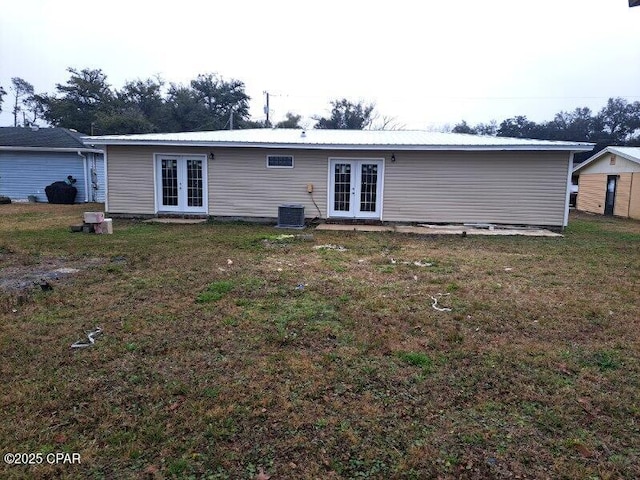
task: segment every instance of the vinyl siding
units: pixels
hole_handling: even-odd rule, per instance
[[[569,162],[569,154],[560,152],[440,152],[411,153],[396,153],[396,163],[386,162],[383,216],[386,221],[409,221],[432,222],[525,224],[559,226],[563,225]]]
[[[107,146],[107,174],[109,186],[108,197],[109,213],[142,214],[155,214],[154,172],[153,155],[155,149],[147,147],[135,147]]]
[[[630,198],[629,217],[640,220],[640,173],[633,173],[632,176]]]
[[[154,153],[205,154],[214,153],[215,159],[208,159],[208,215],[226,217],[276,217],[279,204],[298,203],[304,205],[306,216],[326,218],[329,158],[372,159],[385,159],[385,170],[382,219],[388,221],[455,222],[482,222],[562,226],[564,218],[569,154],[564,152],[419,152],[302,150],[247,148],[224,148],[108,146],[109,211],[113,213],[155,214],[155,197],[153,171]],[[294,155],[294,168],[267,168],[265,157],[269,155]],[[313,198],[320,209],[320,216],[307,190],[308,183],[313,184]],[[389,161],[393,152],[397,162]]]
[[[579,189],[577,199],[577,209],[583,211],[600,214],[604,214],[606,184],[607,180],[607,174],[601,173],[595,174],[581,174],[579,177]]]
[[[214,161],[210,162],[209,177],[209,214],[216,216],[234,216],[277,217],[278,207],[283,204],[302,204],[305,208],[305,216],[309,218],[319,216],[326,219],[327,195],[328,157],[338,152],[296,150],[292,151],[252,149],[234,149],[216,150]],[[294,168],[268,168],[266,162],[267,155],[294,155]],[[313,186],[313,195],[308,195],[307,186],[310,182]],[[320,209],[320,214],[312,200],[313,198]]]
[[[68,175],[72,175],[78,181],[75,185],[78,191],[75,202],[85,202],[85,175],[83,159],[75,153],[14,152],[4,150],[0,155],[0,195],[7,196],[14,200],[26,200],[29,195],[36,195],[38,202],[47,202],[45,188],[53,182],[66,180]]]
[[[632,173],[623,173],[623,174],[619,174],[616,189],[616,193],[614,203],[614,216],[629,217],[629,204]]]

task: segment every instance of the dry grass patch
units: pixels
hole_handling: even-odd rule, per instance
[[[117,219],[111,237],[67,233],[86,206],[8,205],[0,217],[0,266],[4,273],[19,266],[41,270],[50,260],[77,265],[98,259],[68,279],[51,280],[53,291],[32,291],[17,303],[11,290],[0,290],[0,344],[3,352],[0,445],[12,452],[80,452],[81,465],[0,466],[2,478],[256,478],[261,468],[273,478],[635,478],[640,476],[640,402],[640,341],[640,223],[575,215],[565,238],[422,238],[387,233],[317,232],[314,240],[283,238],[270,227],[240,224],[158,225]],[[73,352],[68,346],[99,324],[105,331],[93,347]],[[431,297],[441,293],[440,303],[451,312],[433,310]],[[343,249],[313,249],[318,245],[341,245]]]

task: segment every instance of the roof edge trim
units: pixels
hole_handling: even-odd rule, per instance
[[[378,145],[366,144],[301,144],[279,143],[243,142],[229,142],[187,141],[172,140],[166,141],[151,140],[147,141],[135,140],[130,141],[101,139],[102,140],[85,140],[85,144],[94,145],[149,146],[207,147],[212,148],[256,148],[279,149],[322,150],[366,150],[370,151],[379,150],[414,151],[442,151],[446,150],[479,151],[501,151],[505,150],[524,151],[568,151],[579,152],[592,150],[595,144],[587,143],[564,143],[557,145],[511,145],[507,144],[501,145],[405,145],[383,144]]]
[[[0,146],[0,151],[28,151],[51,152],[58,152],[62,153],[73,152],[98,153],[103,153],[103,150],[99,149],[83,147],[72,148],[70,147],[24,147],[4,146]]]

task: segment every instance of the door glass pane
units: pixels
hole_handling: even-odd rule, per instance
[[[161,163],[162,181],[162,204],[166,206],[178,206],[178,190],[177,167],[177,160],[173,159],[162,159]]]
[[[615,191],[616,184],[616,180],[612,178],[609,178],[608,181],[607,185],[606,198],[606,206],[610,207],[614,205]]]
[[[351,179],[351,164],[335,164],[334,169],[334,211],[350,211]]]
[[[375,164],[362,164],[361,167],[360,203],[360,212],[376,212],[378,170],[378,166]]]
[[[187,205],[190,207],[201,207],[203,204],[203,195],[202,160],[187,160]]]

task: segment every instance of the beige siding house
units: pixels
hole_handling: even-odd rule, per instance
[[[570,174],[574,152],[591,150],[591,143],[561,142],[414,131],[378,131],[255,129],[245,130],[88,137],[85,143],[105,149],[106,155],[107,187],[106,209],[110,214],[139,215],[204,215],[223,218],[275,218],[282,204],[303,204],[307,218],[401,222],[486,223],[562,227],[567,225]]]
[[[608,147],[574,168],[574,174],[579,174],[579,190],[577,200],[577,209],[592,213],[640,219],[640,147]]]

